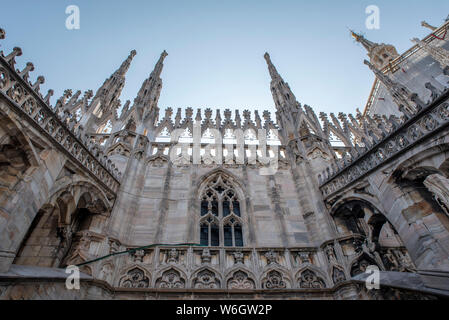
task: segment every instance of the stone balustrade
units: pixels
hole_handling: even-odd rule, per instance
[[[426,106],[422,110],[390,132],[385,134],[383,138],[376,142],[369,148],[365,148],[364,152],[344,164],[344,166],[337,168],[329,168],[326,173],[328,175],[319,177],[322,194],[326,198],[357,181],[379,167],[383,165],[417,145],[422,141],[448,126],[449,122],[449,90],[447,89]]]
[[[187,245],[161,245],[139,248],[122,245],[117,241],[90,232],[82,234],[86,239],[80,243],[89,245],[74,250],[74,262],[78,252],[82,251],[84,259],[94,260],[94,262],[85,264],[82,270],[91,274],[96,278],[108,281],[113,287],[144,288],[154,288],[233,289],[320,289],[331,288],[340,283],[349,280],[355,274],[363,272],[366,263],[379,265],[381,270],[390,270],[399,271],[410,270],[411,264],[408,254],[404,247],[381,248],[381,254],[387,253],[390,260],[383,259],[377,254],[369,253],[373,260],[366,260],[367,254],[364,250],[365,237],[358,234],[346,234],[336,239],[327,241],[318,247],[291,247],[287,248],[271,247],[248,248],[244,247],[206,247]],[[108,256],[104,259],[96,260],[99,256],[98,251],[100,247],[107,248],[109,254],[122,253],[116,256]],[[113,277],[112,272],[115,268],[121,271]]]

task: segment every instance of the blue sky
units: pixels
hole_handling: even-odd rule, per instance
[[[362,61],[367,57],[364,49],[349,36],[348,27],[360,32],[373,41],[394,44],[401,54],[412,45],[409,38],[426,36],[430,31],[420,26],[422,19],[436,26],[441,25],[449,13],[449,0],[424,0],[369,0],[312,1],[292,0],[207,0],[161,1],[139,0],[121,1],[91,0],[1,1],[0,26],[7,31],[7,39],[0,41],[1,49],[8,53],[15,45],[22,48],[23,56],[17,59],[20,69],[28,60],[35,64],[34,80],[37,75],[45,75],[46,83],[42,86],[44,94],[50,87],[55,90],[54,102],[66,88],[77,90],[97,89],[123,61],[132,49],[137,49],[137,54],[127,75],[127,82],[121,98],[123,104],[128,98],[132,101],[164,49],[168,52],[162,77],[164,85],[159,103],[159,107],[186,107],[275,110],[269,88],[270,78],[263,55],[267,50],[279,72],[290,86],[299,102],[311,105],[316,111],[352,113],[357,107],[364,108],[374,77]],[[78,5],[81,13],[81,30],[67,30],[65,8],[69,5]],[[367,30],[365,8],[369,5],[377,5],[380,9],[380,30]]]

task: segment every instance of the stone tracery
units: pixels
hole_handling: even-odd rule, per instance
[[[125,277],[121,280],[120,285],[121,287],[130,288],[148,288],[150,283],[150,281],[143,270],[137,267],[135,267],[127,272]]]
[[[240,201],[234,186],[224,174],[215,174],[207,183],[203,188],[201,199],[200,239],[202,245],[217,246],[221,245],[228,246],[239,247],[243,246],[243,224]]]

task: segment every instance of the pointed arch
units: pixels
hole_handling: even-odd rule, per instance
[[[327,274],[317,267],[313,265],[306,265],[298,270],[294,278],[298,288],[325,288],[333,286],[329,281]]]
[[[264,272],[264,273],[261,278],[261,288],[264,289],[288,289],[292,288],[292,283],[290,278],[287,274],[287,273],[283,271],[278,268],[276,269],[271,268]]]
[[[323,277],[319,276],[321,275],[314,270],[313,270],[309,267],[307,267],[297,273],[296,282],[298,286],[298,288],[305,289],[322,289],[326,288],[326,283]]]
[[[240,267],[233,270],[229,272],[225,278],[225,284],[227,289],[234,290],[249,290],[256,289],[256,281],[254,275],[250,271],[245,268]]]
[[[150,284],[151,277],[148,271],[141,267],[136,265],[126,268],[123,275],[119,281],[119,287],[132,288],[149,288]]]
[[[221,289],[221,279],[219,275],[220,273],[211,268],[207,267],[202,267],[193,273],[191,280],[191,288],[196,289]]]
[[[187,281],[187,277],[185,273],[181,270],[173,266],[171,266],[163,269],[159,272],[157,277],[153,277],[156,279],[154,284],[154,288],[175,289],[181,289],[186,287]]]

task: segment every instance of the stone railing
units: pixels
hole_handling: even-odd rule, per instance
[[[206,247],[187,245],[161,245],[138,248],[124,245],[115,240],[88,232],[84,234],[86,241],[79,241],[88,246],[73,248],[74,257],[72,261],[80,261],[76,258],[80,251],[86,263],[82,265],[82,271],[92,274],[96,278],[106,281],[115,287],[180,289],[184,288],[203,289],[320,289],[331,288],[350,279],[353,275],[363,271],[367,263],[375,263],[383,270],[404,271],[399,268],[393,269],[389,262],[393,260],[393,265],[398,267],[409,264],[410,258],[403,247],[382,248],[391,260],[384,262],[378,253],[368,253],[369,257],[366,261],[365,237],[357,234],[347,234],[326,242],[318,247],[290,247],[286,248],[272,247]],[[104,258],[99,258],[98,248],[102,246],[108,250]],[[119,274],[113,273],[113,269],[122,270]],[[115,257],[110,254],[120,254]]]
[[[221,247],[159,246],[152,248],[131,252],[123,258],[127,271],[116,278],[114,286],[133,288],[137,287],[150,288],[183,289],[181,288],[204,289],[291,289],[295,288],[312,289],[321,289],[333,287],[333,283],[326,276],[326,267],[325,257],[318,253],[316,248],[227,248]],[[312,280],[308,283],[301,281],[301,277],[308,279],[308,275]],[[309,271],[304,274],[305,269]]]
[[[6,56],[0,53],[0,94],[1,98],[7,101],[7,105],[18,115],[45,136],[72,161],[85,171],[89,175],[109,192],[115,195],[118,190],[120,183],[120,174],[111,161],[100,152],[96,152],[94,146],[88,146],[89,142],[88,137],[82,134],[80,130],[73,128],[70,129],[54,112],[50,105],[49,100],[53,93],[50,89],[46,97],[42,97],[39,91],[40,84],[44,83],[44,78],[41,76],[37,78],[36,83],[32,84],[28,81],[29,74],[34,68],[33,63],[28,63],[23,71],[15,70],[15,57],[21,55],[21,49],[16,47],[13,52]]]
[[[255,144],[227,144],[203,143],[181,142],[177,143],[169,142],[152,142],[149,147],[149,155],[148,159],[151,165],[159,167],[164,159],[171,161],[176,166],[189,166],[192,164],[200,164],[204,166],[213,166],[217,164],[233,168],[245,164],[251,167],[264,168],[264,167],[273,169],[284,168],[288,167],[287,155],[285,147],[281,145],[265,145],[265,147]]]
[[[449,122],[449,90],[446,90],[414,116],[402,124],[395,130],[390,133],[358,157],[343,167],[338,169],[333,172],[329,169],[328,176],[321,181],[320,188],[324,197],[327,198],[342,189],[357,181],[388,162],[412,148],[424,140],[440,131],[448,126]]]

